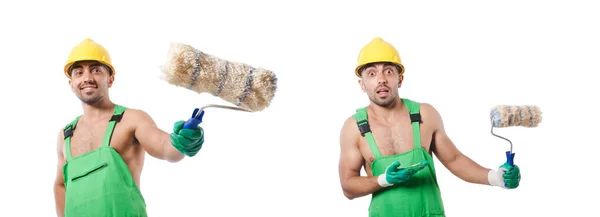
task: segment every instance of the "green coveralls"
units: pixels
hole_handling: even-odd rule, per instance
[[[369,208],[369,217],[444,217],[445,213],[439,187],[437,181],[433,158],[421,147],[420,124],[422,122],[420,116],[420,103],[402,98],[402,100],[409,110],[411,119],[414,143],[414,149],[405,153],[389,156],[382,156],[376,144],[369,127],[366,107],[358,109],[354,116],[363,136],[365,137],[374,156],[374,160],[371,164],[373,176],[378,176],[385,173],[387,167],[395,161],[399,161],[402,166],[407,166],[421,162],[423,160],[427,160],[429,165],[415,174],[408,181],[385,188],[372,194],[372,199]]]
[[[70,144],[70,140],[80,116],[78,116],[75,120],[65,127],[65,152],[67,161],[63,168],[64,181],[66,189],[65,194],[65,217],[82,217],[86,216],[103,217],[147,217],[145,201],[132,177],[127,166],[119,154],[110,145],[111,138],[115,125],[121,118],[126,108],[120,105],[116,105],[113,116],[109,122],[102,145],[97,149],[90,152],[74,158],[71,157]]]

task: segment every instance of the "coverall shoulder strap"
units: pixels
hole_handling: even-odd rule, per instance
[[[122,118],[123,114],[127,108],[123,106],[116,104],[114,110],[113,115],[109,121],[103,140],[103,142],[102,146],[110,146],[110,143],[114,129],[115,126],[117,122],[119,122]]]
[[[63,130],[64,135],[65,147],[65,156],[67,161],[71,160],[72,156],[71,155],[70,144],[71,138],[72,136],[79,119],[80,119],[81,116],[77,116],[74,120],[67,125]]]
[[[420,117],[420,103],[417,102],[406,98],[402,98],[403,102],[405,105],[409,110],[410,115],[412,123],[413,122],[421,122],[422,124],[422,121]]]
[[[409,110],[412,127],[413,134],[414,146],[416,148],[420,148],[422,144],[421,143],[420,125],[422,121],[420,113],[420,103],[417,102],[406,98],[402,98],[402,100],[405,105],[408,109]]]
[[[356,121],[361,134],[361,136],[365,137],[371,150],[373,154],[375,159],[379,159],[381,156],[381,154],[379,150],[372,134],[371,131],[368,121],[367,109],[368,108],[364,107],[356,110],[354,117]]]
[[[63,130],[64,135],[64,139],[66,139],[70,138],[73,134],[73,132],[81,116],[77,116],[74,120],[65,126]]]

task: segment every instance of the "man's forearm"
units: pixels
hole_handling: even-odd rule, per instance
[[[164,155],[164,159],[168,161],[173,163],[181,161],[181,160],[186,156],[174,147],[170,138],[170,136],[163,144],[164,149],[163,150]]]
[[[55,210],[58,217],[63,217],[64,215],[65,194],[65,189],[64,185],[55,184],[54,186],[55,202]]]
[[[367,176],[369,177],[361,176],[352,177],[347,179],[342,185],[343,190],[346,197],[351,200],[360,197],[368,195],[373,193],[383,188],[379,184],[376,176]]]
[[[461,155],[453,161],[449,163],[448,167],[451,172],[458,177],[463,180],[470,183],[489,185],[488,178],[488,173],[490,169],[481,166],[475,162],[471,159],[464,155]]]

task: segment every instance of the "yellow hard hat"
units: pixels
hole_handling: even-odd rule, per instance
[[[369,43],[364,46],[361,50],[358,56],[357,67],[356,65],[355,72],[356,76],[360,77],[359,70],[362,66],[370,63],[381,62],[390,62],[398,65],[400,69],[399,73],[403,74],[405,70],[401,60],[400,56],[395,47],[390,44],[379,37],[376,37]]]
[[[66,76],[70,79],[71,77],[69,71],[69,67],[73,64],[78,61],[97,61],[111,68],[112,74],[113,76],[115,73],[114,67],[112,65],[112,61],[110,56],[107,50],[101,45],[88,38],[86,38],[80,43],[74,47],[69,55],[66,63],[64,67],[64,72]]]

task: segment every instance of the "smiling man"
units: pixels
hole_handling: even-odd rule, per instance
[[[142,110],[130,109],[112,102],[109,96],[109,89],[113,84],[116,72],[109,54],[105,48],[90,39],[86,39],[72,49],[64,69],[73,93],[80,99],[83,109],[83,114],[77,117],[59,132],[56,148],[58,159],[54,189],[57,216],[147,216],[145,202],[140,190],[140,178],[146,153],[155,158],[172,162],[178,162],[186,156],[192,157],[198,153],[204,143],[204,130],[199,126],[195,129],[182,129],[184,120],[175,122],[173,132],[169,134],[158,128],[152,118]]]
[[[519,166],[512,167],[505,163],[497,170],[482,167],[460,152],[445,132],[441,116],[432,105],[399,97],[398,90],[402,84],[405,70],[397,51],[392,45],[380,38],[376,38],[362,48],[355,71],[360,86],[370,99],[370,104],[366,107],[358,109],[354,115],[346,120],[341,130],[340,141],[339,177],[344,195],[350,199],[372,194],[369,216],[388,217],[417,217],[446,216],[437,180],[432,153],[436,155],[443,165],[458,177],[467,182],[510,188],[518,187],[520,179]],[[367,176],[360,176],[360,170],[364,166]]]

